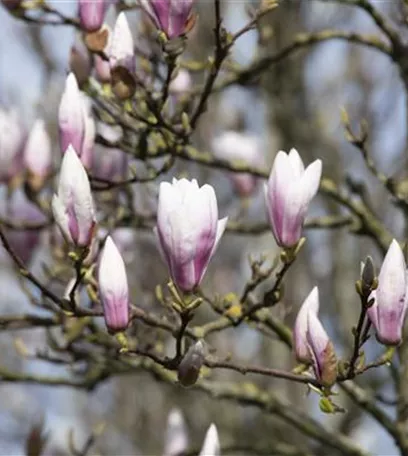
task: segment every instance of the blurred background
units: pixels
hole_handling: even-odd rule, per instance
[[[234,86],[213,95],[195,135],[196,147],[214,153],[214,140],[226,130],[240,130],[257,140],[264,167],[269,168],[277,151],[295,147],[307,164],[317,158],[323,159],[323,174],[337,182],[345,182],[351,194],[364,182],[368,203],[396,237],[404,237],[407,228],[400,211],[390,204],[385,190],[367,170],[360,154],[346,141],[341,118],[341,107],[347,109],[353,126],[365,118],[369,126],[369,150],[378,167],[387,175],[401,179],[406,177],[407,113],[404,89],[397,69],[389,58],[374,49],[339,40],[329,40],[299,50],[271,66],[249,87]],[[216,423],[223,446],[240,445],[267,450],[273,441],[313,449],[312,454],[327,454],[284,423],[254,407],[218,401],[201,392],[159,382],[148,372],[107,379],[91,393],[67,387],[0,383],[0,455],[25,455],[24,445],[32,427],[43,419],[48,438],[45,455],[68,454],[68,435],[71,429],[79,448],[95,427],[105,424],[89,454],[99,455],[163,455],[168,415],[173,408],[180,408],[185,418],[190,450],[199,449],[210,422]],[[60,159],[57,134],[57,109],[70,63],[71,48],[78,38],[71,27],[36,26],[16,19],[4,8],[0,8],[0,100],[2,107],[15,109],[26,130],[38,116],[44,118],[52,141],[56,164]],[[307,230],[307,244],[287,276],[284,301],[273,308],[273,314],[291,327],[300,305],[315,284],[320,287],[322,319],[340,355],[350,354],[352,339],[351,328],[358,318],[359,304],[354,285],[359,275],[360,263],[368,253],[380,264],[381,256],[374,242],[350,235],[346,229]],[[371,18],[359,8],[316,0],[286,0],[261,22],[260,31],[252,30],[239,39],[230,57],[241,65],[247,66],[262,52],[272,53],[290,44],[299,33],[333,29],[382,36]],[[216,370],[212,378],[252,381],[302,407],[317,419],[349,436],[373,454],[397,454],[392,438],[344,396],[340,395],[338,401],[348,412],[344,414],[323,415],[318,409],[316,396],[305,394],[305,387],[277,379]],[[249,255],[266,254],[271,261],[278,251],[271,232],[254,236],[229,234],[224,237],[208,271],[203,288],[211,295],[241,292],[250,275]],[[295,365],[293,354],[281,341],[245,325],[210,335],[207,341],[210,347],[241,362],[290,369]],[[133,230],[128,251],[128,273],[138,305],[161,312],[154,300],[155,286],[166,282],[167,275],[149,230]],[[221,216],[252,222],[266,222],[262,183],[245,200],[238,195],[229,174],[182,162],[167,176],[187,174],[215,186]],[[31,351],[40,350],[47,344],[44,329],[1,333],[2,365],[11,370],[57,376],[65,369],[47,362],[25,360],[15,348],[16,337]],[[1,250],[0,297],[1,314],[26,312],[32,307],[5,253]],[[197,0],[199,18],[182,59],[202,61],[212,52],[213,2]],[[251,1],[222,0],[225,25],[232,33],[247,23]],[[389,369],[383,367],[365,375],[359,383],[377,392],[393,397],[395,386]],[[132,186],[137,212],[155,212],[157,187],[156,183]],[[49,233],[43,231],[34,251],[26,252],[32,269],[41,275],[45,264],[50,264]],[[407,27],[398,23],[402,1],[375,1],[375,5],[405,37]],[[340,213],[340,209],[329,200],[320,196],[313,201],[309,217]],[[51,5],[69,16],[76,16],[76,1],[52,1]],[[127,13],[135,34],[142,26],[139,12]],[[215,313],[202,306],[197,321],[212,321]],[[374,339],[369,342],[367,352],[371,357],[381,351]],[[203,81],[200,72],[191,72],[194,85]],[[141,339],[148,330],[141,325],[134,329]],[[113,6],[107,19],[112,25],[116,14]],[[1,189],[3,211],[6,206],[6,189]],[[260,294],[269,288],[267,282],[256,291]],[[391,417],[394,409],[384,405]],[[171,339],[168,352],[175,348]]]

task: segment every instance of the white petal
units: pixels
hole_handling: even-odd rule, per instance
[[[405,295],[407,286],[406,279],[406,266],[402,250],[395,238],[391,243],[383,262],[378,278],[378,287],[376,291],[376,295],[378,304],[382,309],[393,309],[397,306],[399,302],[403,297],[405,301]]]
[[[64,205],[57,195],[53,195],[52,202],[52,210],[55,221],[58,226],[62,232],[67,241],[72,242],[72,239],[69,231],[68,222],[68,216],[65,209]]]
[[[62,161],[59,185],[58,191],[58,195],[65,207],[73,207],[79,230],[79,235],[78,244],[85,245],[88,243],[92,228],[95,222],[95,218],[93,202],[90,185],[86,171],[74,149],[70,146],[65,153]]]
[[[268,190],[269,198],[273,200],[278,196],[284,198],[286,193],[292,186],[296,184],[297,180],[294,176],[292,167],[290,166],[289,159],[286,153],[280,150],[276,155],[270,176],[268,180]]]
[[[84,129],[84,134],[81,153],[80,151],[80,156],[82,164],[88,169],[90,169],[92,164],[94,146],[96,133],[96,129],[94,120],[92,116],[91,111],[89,104],[89,100],[85,97],[83,97],[83,108],[82,112]]]
[[[328,343],[330,340],[320,321],[317,316],[314,312],[308,312],[307,316],[308,320],[308,324],[307,339],[309,343],[315,357],[319,362],[322,354],[326,348]]]
[[[309,360],[309,351],[307,345],[308,315],[309,311],[317,315],[319,308],[319,294],[318,287],[314,287],[301,306],[296,318],[294,328],[294,340],[296,356],[299,361],[305,362]]]
[[[109,59],[111,67],[115,67],[119,65],[129,66],[134,58],[134,47],[133,38],[125,13],[121,11],[116,21],[112,36],[111,44],[109,47]]]
[[[304,199],[304,204],[308,205],[317,192],[319,187],[322,171],[322,161],[318,159],[309,165],[306,169],[303,175],[302,180],[302,191]]]
[[[216,238],[215,241],[211,254],[212,257],[217,248],[223,234],[226,228],[228,220],[228,216],[224,218],[219,220],[217,224]]]
[[[289,152],[288,156],[289,162],[294,174],[295,177],[296,175],[296,178],[300,178],[304,171],[304,165],[302,160],[297,150],[293,148]]]

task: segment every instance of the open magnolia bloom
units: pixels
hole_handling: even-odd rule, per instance
[[[96,222],[95,216],[94,205],[90,185],[87,174],[80,160],[73,147],[69,146],[63,157],[59,180],[58,193],[53,196],[52,203],[52,209],[55,220],[66,240],[76,246],[81,247],[89,247],[91,243]]]
[[[310,202],[317,192],[320,181],[322,169],[322,164],[321,160],[316,160],[305,169],[303,162],[295,149],[292,149],[288,154],[280,150],[275,159],[271,173],[268,182],[265,186],[266,203],[270,222],[274,236],[278,245],[285,247],[292,247],[297,244],[301,237],[304,220]]]
[[[391,243],[383,262],[378,278],[378,288],[371,293],[370,298],[374,300],[373,304],[368,310],[368,315],[372,324],[376,331],[377,339],[382,343],[388,345],[398,345],[402,339],[402,331],[406,314],[408,302],[408,284],[406,264],[404,258],[401,248],[395,238]]]
[[[173,282],[183,291],[189,292],[199,285],[205,273],[211,258],[215,251],[226,226],[227,218],[218,220],[218,210],[216,197],[213,187],[207,184],[200,187],[195,179],[191,181],[184,179],[179,180],[173,179],[172,183],[164,182],[160,183],[157,219],[157,224],[155,231],[158,245],[163,257],[167,263]]]
[[[116,21],[107,53],[109,58],[112,91],[119,99],[124,100],[131,98],[134,94],[136,89],[135,68],[135,63],[134,44],[132,34],[125,14],[122,11],[118,16]]]

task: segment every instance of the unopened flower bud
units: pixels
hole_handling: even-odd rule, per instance
[[[217,429],[215,424],[211,424],[206,434],[204,442],[200,452],[199,456],[220,456],[220,445],[218,433]]]
[[[70,73],[67,78],[64,91],[59,106],[58,119],[61,152],[65,152],[71,144],[86,168],[90,168],[92,162],[95,137],[95,124],[91,112],[91,106],[89,101],[84,94],[79,89],[77,81],[73,73]]]
[[[294,347],[297,360],[302,363],[308,364],[312,363],[312,357],[309,348],[307,339],[308,323],[308,315],[310,311],[317,315],[319,308],[319,294],[318,287],[314,287],[303,303],[296,318],[293,334],[294,336]]]
[[[204,344],[202,340],[200,340],[190,347],[184,357],[180,363],[178,367],[178,380],[183,386],[188,387],[194,385],[197,381],[199,377],[201,368],[203,365],[205,359],[204,352]]]
[[[323,386],[328,387],[332,386],[336,382],[337,376],[337,368],[338,364],[333,345],[316,314],[313,312],[308,312],[308,322],[307,339],[309,346],[310,353],[312,358],[313,368],[316,378],[321,382]]]
[[[370,298],[374,300],[373,304],[368,310],[368,316],[376,331],[377,339],[382,343],[388,345],[398,345],[402,339],[402,332],[408,304],[408,284],[406,263],[401,248],[395,238],[391,244],[384,259],[378,278],[378,287],[371,293]]]
[[[304,220],[308,206],[312,199],[318,191],[322,169],[322,164],[321,160],[316,160],[305,169],[303,162],[298,153],[294,148],[287,154],[280,150],[275,159],[271,173],[267,184],[265,184],[266,203],[271,227],[277,244],[283,247],[293,247],[298,243],[301,237]]]
[[[110,236],[107,237],[102,253],[99,266],[98,277],[100,297],[103,305],[105,322],[108,329],[112,332],[120,332],[125,330],[129,323],[129,293],[128,284],[125,266],[123,259],[118,249]]]
[[[28,174],[28,184],[33,191],[38,191],[43,187],[44,183],[51,171],[52,159],[52,155],[51,142],[43,120],[42,119],[38,119],[31,128],[24,150],[24,161]]]
[[[81,29],[87,32],[94,32],[100,29],[103,24],[107,7],[110,3],[106,0],[78,0],[79,14],[80,23]]]
[[[172,409],[168,417],[166,430],[165,435],[163,456],[178,456],[184,453],[188,448],[188,440],[186,424],[182,414],[179,409]]]
[[[121,12],[116,21],[108,53],[111,71],[111,77],[112,89],[115,95],[121,100],[125,100],[131,98],[134,94],[136,89],[135,70],[135,61],[133,37],[127,20],[125,14]]]
[[[89,247],[93,237],[96,221],[92,195],[90,185],[87,174],[79,158],[72,146],[69,146],[63,157],[59,180],[58,193],[54,195],[52,202],[52,210],[56,222],[67,241],[79,247]]]
[[[156,26],[158,30],[162,31],[170,41],[187,33],[191,29],[196,19],[192,13],[192,8],[195,0],[140,0],[140,3]]]

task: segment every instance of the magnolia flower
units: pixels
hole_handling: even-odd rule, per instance
[[[110,44],[108,47],[108,53],[111,69],[119,66],[124,67],[132,74],[135,70],[135,59],[133,38],[125,13],[121,12],[118,16],[115,24]]]
[[[83,93],[80,92],[75,75],[71,72],[67,78],[64,90],[59,107],[58,117],[60,141],[60,146],[62,151],[67,150],[70,143],[85,166],[89,168],[91,164],[95,137],[95,125],[91,113],[90,104]]]
[[[23,169],[23,156],[22,156],[25,134],[19,121],[17,111],[8,111],[0,109],[0,183],[8,183]]]
[[[100,260],[98,273],[99,291],[104,311],[104,315],[106,326],[111,332],[124,331],[127,327],[129,323],[129,294],[127,278],[125,266],[123,259],[118,249],[110,236],[108,236],[105,243]]]
[[[216,428],[215,424],[211,424],[206,434],[204,442],[200,452],[199,456],[220,456],[220,445],[217,428]]]
[[[303,303],[299,311],[295,322],[294,331],[294,345],[296,357],[299,361],[308,364],[312,364],[316,377],[324,386],[330,386],[336,381],[337,373],[337,361],[333,345],[318,318],[319,302],[319,292],[317,287],[314,287]]]
[[[184,356],[178,367],[178,379],[181,384],[186,387],[191,386],[195,384],[199,377],[200,371],[204,363],[205,358],[204,353],[204,344],[202,340],[199,340],[190,347],[187,352]]]
[[[108,1],[104,0],[78,0],[79,14],[80,24],[81,28],[87,32],[94,32],[100,29],[103,24],[108,4],[109,5]]]
[[[108,48],[108,52],[111,76],[111,85],[113,93],[121,100],[126,100],[132,98],[136,90],[135,67],[134,45],[132,35],[125,14],[121,12],[116,21],[112,37],[111,42]]]
[[[185,452],[188,448],[188,440],[186,424],[182,414],[179,409],[172,409],[168,417],[166,430],[165,435],[163,456],[176,456],[181,454]]]
[[[218,221],[218,210],[216,197],[213,187],[207,184],[200,188],[196,180],[190,181],[186,179],[173,179],[172,184],[163,181],[160,185],[157,218],[157,225],[155,232],[160,250],[168,266],[172,280],[183,291],[191,291],[200,284],[213,254],[226,227],[227,217]]]
[[[246,162],[250,166],[262,167],[264,163],[261,149],[261,145],[257,137],[240,132],[232,131],[226,131],[213,140],[212,145],[213,152],[217,157],[228,161],[239,160]],[[245,197],[251,195],[256,189],[258,181],[256,177],[246,173],[230,173],[230,177],[236,191],[240,195]]]
[[[294,148],[287,154],[280,150],[275,159],[271,173],[268,182],[265,186],[266,202],[270,222],[274,236],[279,246],[286,247],[292,247],[296,245],[301,237],[302,228],[307,209],[310,202],[317,192],[321,176],[322,165],[321,160],[317,160],[311,164],[305,169],[302,161],[298,153]]]
[[[190,21],[192,9],[195,0],[140,0],[141,5],[150,17],[158,29],[164,33],[169,40],[185,34],[190,29]]]
[[[311,312],[317,315],[319,308],[319,292],[317,287],[314,287],[303,303],[299,311],[295,322],[293,336],[294,334],[294,347],[297,360],[300,362],[308,364],[312,362],[312,358],[307,340],[308,322],[308,314]]]
[[[402,251],[397,241],[394,239],[391,243],[383,262],[378,278],[378,288],[371,293],[370,298],[374,299],[374,303],[368,310],[368,316],[376,331],[377,338],[381,343],[389,345],[397,345],[401,342],[403,326],[407,309],[408,299],[408,295],[407,291],[408,283],[406,265]]]
[[[29,174],[29,178],[35,190],[36,189],[41,188],[45,180],[51,171],[52,159],[52,150],[51,141],[47,131],[43,119],[38,119],[33,125],[30,131],[24,150],[24,162]]]
[[[92,195],[89,181],[85,170],[73,147],[69,146],[63,158],[61,167],[58,190],[58,194],[54,195],[52,202],[52,209],[55,220],[67,241],[77,246],[82,247],[90,246],[92,239],[96,222]]]
[[[306,335],[309,349],[312,360],[313,369],[316,377],[324,386],[329,387],[335,383],[337,376],[337,360],[333,345],[322,325],[315,312],[309,311],[307,315],[307,331]]]

